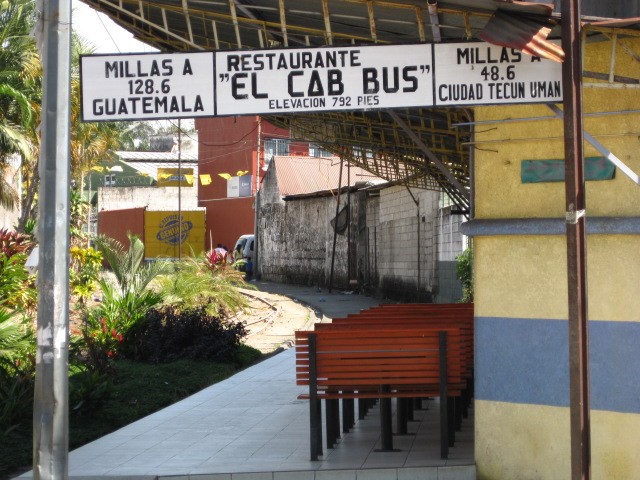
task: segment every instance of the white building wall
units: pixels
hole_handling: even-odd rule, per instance
[[[438,270],[439,286],[436,301],[440,303],[449,303],[458,301],[462,295],[462,289],[460,281],[457,278],[457,262],[456,257],[462,253],[467,245],[467,238],[460,233],[460,225],[464,222],[465,218],[460,215],[451,215],[452,207],[448,206],[440,209],[436,221],[436,234],[438,254]]]
[[[177,211],[179,206],[179,190],[181,190],[180,195],[180,204],[181,210],[187,211],[200,210],[203,208],[198,208],[197,195],[197,187],[183,187],[180,189],[177,187],[102,187],[98,188],[98,210],[115,210],[145,207],[150,211]]]
[[[351,249],[348,261],[346,235],[337,235],[333,287],[340,289],[354,287],[349,281],[347,261],[351,264],[351,280],[357,280],[358,287],[384,297],[407,301],[452,302],[459,300],[461,290],[455,274],[455,257],[461,253],[462,240],[458,230],[460,218],[450,214],[450,209],[441,211],[439,207],[440,192],[418,189],[407,190],[405,186],[393,186],[372,191],[363,190],[351,195]],[[284,201],[279,197],[275,175],[266,175],[259,198],[258,228],[259,274],[265,279],[280,282],[324,286],[329,286],[333,245],[333,230],[329,222],[335,215],[335,198],[330,196],[310,197]],[[341,207],[346,204],[346,195],[341,195]]]

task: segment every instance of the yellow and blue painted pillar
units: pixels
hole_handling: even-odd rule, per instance
[[[475,108],[476,122],[488,122],[476,126],[474,144],[475,218],[464,226],[464,231],[474,237],[476,337],[475,454],[479,479],[570,479],[571,451],[569,413],[569,354],[564,182],[547,180],[543,174],[532,181],[524,173],[524,160],[543,161],[541,171],[553,160],[563,160],[563,126],[546,105]],[[590,366],[592,479],[640,479],[640,187],[617,169],[612,178],[587,181],[587,265]],[[595,137],[636,173],[640,171],[640,89],[584,88],[585,130]],[[612,49],[609,41],[589,43],[585,57],[585,70],[608,73]],[[640,50],[640,43],[628,40],[627,48],[617,48],[615,74],[640,79],[640,64],[629,52]],[[585,157],[602,157],[601,153],[586,143]]]

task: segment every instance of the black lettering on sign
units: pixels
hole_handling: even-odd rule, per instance
[[[249,97],[248,93],[244,93],[242,92],[247,86],[243,79],[250,79],[250,84],[251,96],[256,99],[268,98],[268,94],[258,92],[257,82],[257,73],[252,72],[250,76],[246,73],[236,73],[231,76],[231,93],[233,97],[238,100],[248,99]],[[229,74],[221,74],[225,76]]]
[[[189,60],[188,57],[185,61],[183,68],[183,72],[182,75],[193,75],[193,73],[191,65]]]
[[[172,59],[165,59],[159,64],[157,60],[153,60],[148,67],[143,64],[141,60],[137,60],[133,65],[128,61],[122,60],[110,62],[105,62],[105,78],[130,78],[156,76],[170,76],[173,72]]]
[[[303,76],[303,72],[301,71],[293,71],[289,73],[288,78],[288,92],[291,97],[302,97],[304,96],[304,92],[300,91],[296,91],[294,88],[294,77],[298,77]]]
[[[311,77],[308,88],[308,96],[313,97],[319,97],[324,96],[324,89],[320,77],[318,70],[312,70]]]
[[[417,91],[418,87],[418,80],[416,76],[410,75],[411,72],[417,71],[417,66],[407,66],[403,68],[403,80],[410,85],[403,87],[403,92],[413,92]]]
[[[397,93],[401,87],[403,92],[408,93],[417,91],[418,87],[418,78],[410,73],[418,71],[416,66],[407,66],[402,68],[402,83],[400,80],[400,71],[399,67],[382,67],[382,75],[380,75],[377,69],[372,67],[362,69],[363,81],[363,94],[375,94],[379,93],[381,88],[386,93]],[[382,77],[381,81],[378,77]]]
[[[238,55],[228,55],[227,58],[227,70],[230,71],[238,71],[239,69],[239,63],[240,59]]]
[[[268,93],[258,93],[257,88],[257,75],[255,72],[251,74],[251,86],[252,94],[253,98],[259,99],[268,97]]]
[[[94,116],[136,115],[141,114],[151,115],[175,113],[187,113],[204,112],[204,107],[200,95],[196,95],[194,99],[190,99],[183,96],[161,96],[157,97],[151,96],[144,97],[112,98],[107,98],[93,99],[92,108]]]
[[[483,85],[479,83],[474,84],[444,84],[439,86],[438,91],[438,100],[441,102],[458,102],[476,100],[482,100],[483,96]]]
[[[469,65],[474,64],[512,63],[517,63],[521,61],[522,55],[517,49],[510,49],[503,47],[497,55],[495,49],[489,46],[486,47],[475,47],[457,48],[456,55],[456,60],[458,65],[463,64]]]
[[[247,99],[249,94],[242,94],[238,92],[243,89],[247,86],[239,80],[249,77],[247,73],[237,73],[232,76],[231,81],[232,97],[238,100]]]
[[[522,99],[526,97],[525,90],[525,82],[505,82],[503,83],[488,83],[490,91],[490,98],[493,99],[501,100]]]
[[[334,96],[337,95],[342,95],[344,92],[344,86],[342,82],[342,71],[337,69],[330,69],[327,73],[328,91],[328,95]]]
[[[374,68],[363,68],[362,72],[363,74],[363,94],[375,94],[379,93],[379,82],[377,79],[377,70]]]

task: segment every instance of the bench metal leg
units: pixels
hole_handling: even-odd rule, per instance
[[[354,425],[354,416],[355,404],[354,399],[342,399],[342,431],[347,434]]]
[[[447,404],[448,416],[447,420],[448,428],[448,443],[449,447],[453,447],[455,442],[455,419],[456,415],[455,408],[455,399],[452,397],[447,397]]]
[[[318,454],[322,454],[321,408],[321,404],[317,397],[317,378],[316,355],[316,335],[310,334],[308,339],[309,359],[309,390],[310,424],[310,457],[311,461],[318,461]]]
[[[358,399],[358,418],[359,420],[363,420],[368,410],[368,399]]]
[[[326,447],[329,449],[333,447],[339,437],[340,433],[339,399],[328,399],[325,401],[326,413]]]
[[[393,451],[392,421],[391,400],[390,398],[380,398],[380,410],[381,432],[381,451]],[[389,385],[385,385],[381,387],[381,393],[389,393],[390,389]]]
[[[316,447],[317,455],[323,455],[323,451],[322,424],[322,403],[319,399],[316,403],[317,416],[318,420],[317,419],[316,440]]]
[[[408,405],[411,399],[403,398],[397,398],[396,423],[396,435],[406,435],[408,432],[407,426],[408,416]]]
[[[439,380],[440,400],[440,426],[441,448],[441,459],[448,459],[448,453],[449,445],[448,412],[447,383],[447,336],[446,332],[439,332],[439,350],[440,376]]]

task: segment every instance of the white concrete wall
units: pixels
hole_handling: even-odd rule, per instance
[[[450,215],[450,207],[441,211],[439,207],[440,192],[417,189],[408,190],[403,186],[393,186],[377,191],[362,191],[351,194],[351,248],[348,255],[346,235],[337,235],[333,287],[351,289],[348,273],[350,265],[350,280],[357,280],[357,286],[381,296],[408,301],[431,301],[454,302],[460,298],[461,290],[455,275],[455,257],[461,253],[462,241],[458,229],[460,217]],[[266,280],[324,286],[329,286],[333,246],[333,229],[329,223],[335,215],[335,200],[333,196],[308,197],[285,201],[279,197],[275,176],[267,174],[263,183],[259,201],[258,243],[259,273]],[[344,193],[340,200],[341,207],[347,204]]]
[[[405,186],[395,186],[381,190],[379,199],[369,206],[367,222],[369,241],[369,261],[373,275],[377,280],[375,285],[381,294],[395,298],[419,299],[430,302],[436,282],[434,259],[434,219],[437,209],[439,194],[435,192],[413,188],[410,193]]]
[[[179,202],[178,199],[179,189],[176,187],[153,187],[100,187],[98,190],[98,210],[116,210],[134,208],[145,207],[150,211],[177,211]],[[180,202],[182,210],[202,210],[198,208],[197,195],[197,187],[182,187],[180,194]]]

